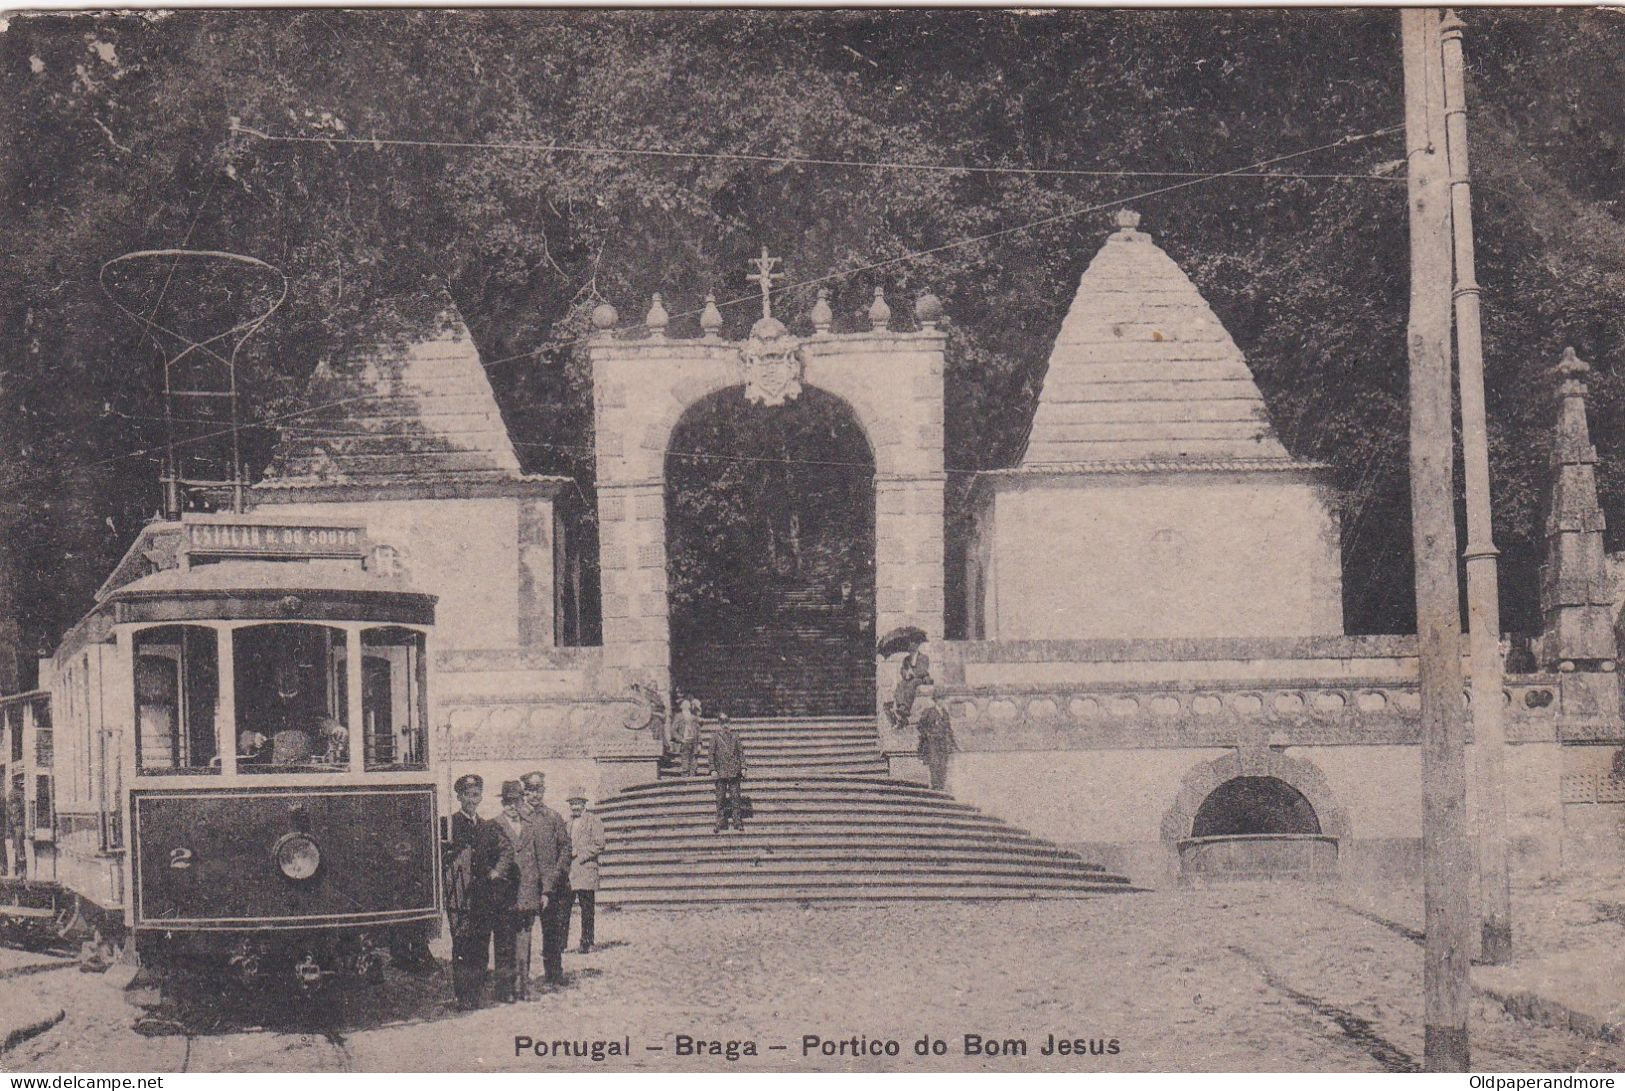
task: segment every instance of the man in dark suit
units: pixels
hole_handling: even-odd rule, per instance
[[[538,869],[536,907],[540,914],[545,982],[552,985],[565,984],[561,957],[567,942],[573,894],[570,883],[571,844],[568,826],[561,816],[545,805],[545,774],[534,770],[522,778],[528,815],[526,821],[531,828]]]
[[[731,820],[735,830],[743,830],[742,797],[742,780],[746,769],[741,740],[732,727],[730,718],[726,713],[718,716],[717,726],[709,741],[708,757],[716,794],[717,814],[715,832],[722,832]]]
[[[460,806],[449,821],[449,838],[441,851],[446,871],[444,884],[447,912],[452,942],[452,972],[454,993],[460,1011],[479,1007],[490,956],[492,933],[489,874],[499,860],[480,857],[480,818],[477,811],[483,797],[483,779],[471,773],[457,779],[454,788]],[[487,848],[500,848],[499,841],[489,841]]]
[[[919,739],[917,753],[929,772],[930,787],[936,790],[945,790],[950,755],[957,747],[949,715],[935,696],[932,687],[926,686],[918,692],[924,706],[916,723]]]
[[[533,887],[536,871],[534,849],[519,809],[523,799],[523,789],[519,781],[506,781],[501,788],[502,813],[495,819],[483,824],[480,831],[480,856],[495,861],[485,875],[489,883],[491,915],[493,924],[494,998],[497,1002],[509,1002],[524,996],[516,965],[516,947],[522,928],[527,932],[533,910],[521,907]]]

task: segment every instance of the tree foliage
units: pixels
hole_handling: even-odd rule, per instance
[[[479,12],[313,11],[11,16],[0,38],[4,265],[0,265],[0,615],[18,618],[26,651],[54,642],[157,501],[153,450],[163,438],[153,345],[100,294],[101,263],[128,250],[185,245],[251,253],[291,279],[290,301],[242,353],[249,415],[262,422],[290,410],[316,361],[364,341],[413,335],[449,289],[473,330],[527,469],[572,473],[592,497],[590,386],[577,342],[593,304],[609,299],[635,319],[653,290],[665,293],[677,334],[691,332],[704,292],[742,299],[744,260],[766,243],[792,273],[779,312],[803,316],[822,277],[841,325],[856,323],[877,283],[899,304],[929,286],[952,315],[948,432],[952,520],[969,472],[1016,458],[1055,334],[1083,267],[1106,234],[1105,215],[1069,213],[1132,197],[1149,230],[1192,275],[1248,356],[1282,438],[1294,455],[1326,461],[1342,499],[1348,620],[1355,631],[1406,630],[1410,606],[1405,446],[1405,188],[1395,181],[1091,176],[1033,173],[1064,168],[1209,173],[1377,131],[1402,120],[1397,19],[1392,12]],[[1625,94],[1625,22],[1609,12],[1473,12],[1467,47],[1494,478],[1508,626],[1532,629],[1553,362],[1567,342],[1596,365],[1593,408],[1607,512],[1625,525],[1625,384],[1616,364],[1625,348],[1625,162],[1617,104]],[[1292,173],[1403,173],[1400,136],[1343,144],[1275,167]],[[1013,173],[810,165],[786,157],[1024,168]],[[403,145],[372,140],[527,144],[505,149]],[[735,337],[751,320],[749,303],[723,308]],[[253,435],[249,460],[263,465],[275,433]],[[711,153],[735,158],[673,157],[596,149]],[[242,129],[311,140],[265,141]]]

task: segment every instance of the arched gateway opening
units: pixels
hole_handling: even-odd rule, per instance
[[[866,715],[874,713],[875,457],[858,419],[843,399],[810,385],[782,405],[753,404],[742,386],[730,386],[698,400],[684,412],[670,436],[664,467],[667,578],[673,690],[699,697],[710,714],[723,709],[736,716]]]

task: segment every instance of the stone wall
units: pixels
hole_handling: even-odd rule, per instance
[[[948,783],[955,795],[1046,838],[1078,847],[1143,882],[1162,884],[1177,879],[1176,842],[1189,835],[1195,812],[1208,793],[1232,776],[1276,776],[1303,794],[1315,809],[1324,833],[1338,838],[1341,874],[1361,880],[1413,879],[1420,857],[1421,777],[1415,643],[1412,637],[1319,637],[1294,640],[1240,640],[949,642],[939,645],[936,694],[950,711],[959,748]],[[1594,716],[1593,685],[1614,683],[1611,674],[1550,673],[1506,676],[1508,821],[1513,863],[1521,875],[1537,877],[1576,867],[1613,869],[1625,865],[1625,777],[1613,777],[1614,761],[1625,771],[1625,724]],[[890,732],[882,737],[895,773],[920,778],[911,732]],[[1469,819],[1479,805],[1470,787]]]
[[[1293,636],[1343,633],[1338,525],[1319,487],[1307,473],[1274,469],[1251,472],[1165,472],[1126,470],[1082,473],[1004,473],[991,475],[979,509],[971,552],[983,570],[981,601],[970,610],[986,637],[1018,640],[1045,639]]]

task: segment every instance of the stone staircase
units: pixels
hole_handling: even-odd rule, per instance
[[[754,810],[743,831],[714,832],[715,793],[703,761],[697,778],[681,777],[668,765],[657,782],[633,786],[596,805],[609,837],[601,868],[600,904],[656,907],[1075,897],[1130,890],[1127,879],[935,790],[887,776],[872,719],[851,717],[801,721],[759,720],[735,721],[747,756],[745,792]]]
[[[886,777],[890,768],[880,752],[872,716],[845,716],[796,721],[765,719],[734,719],[734,724],[744,749],[748,778],[810,773]],[[706,744],[715,729],[715,721],[708,718],[702,727],[696,774],[702,778],[710,775]],[[678,759],[666,759],[660,763],[660,779],[672,779],[682,776]]]
[[[873,635],[851,608],[831,602],[823,590],[780,586],[769,593],[764,620],[732,626],[714,625],[709,632],[729,631],[725,640],[679,641],[673,668],[674,689],[700,697],[708,714],[726,711],[736,718],[779,714],[802,717],[849,716],[871,712],[875,704]]]

